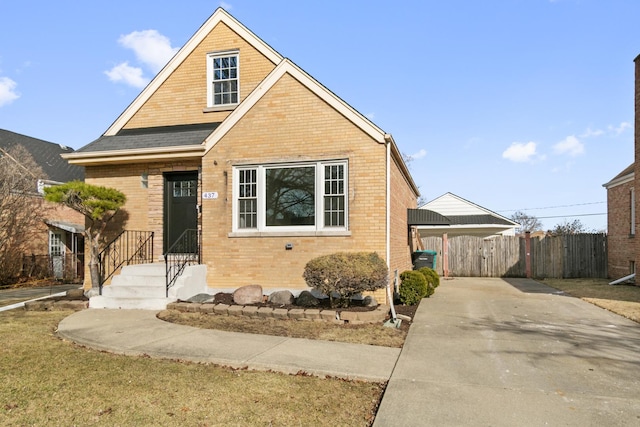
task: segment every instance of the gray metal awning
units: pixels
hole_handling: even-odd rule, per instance
[[[61,221],[45,220],[45,223],[50,226],[69,232],[76,234],[84,233],[85,227],[82,225]]]

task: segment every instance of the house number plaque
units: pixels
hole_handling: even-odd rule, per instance
[[[218,192],[203,192],[202,195],[202,199],[204,200],[208,200],[217,199],[218,197]]]

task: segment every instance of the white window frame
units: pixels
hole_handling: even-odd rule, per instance
[[[217,109],[216,108],[224,109],[229,107],[238,105],[240,101],[240,69],[239,50],[232,50],[230,51],[217,52],[207,53],[207,108]],[[237,102],[233,103],[229,103],[215,104],[214,99],[215,95],[213,87],[214,85],[214,60],[218,58],[230,57],[235,55],[236,59],[236,67],[237,73],[235,79],[237,83]]]
[[[318,233],[347,232],[349,227],[349,197],[348,184],[349,172],[347,159],[326,161],[272,164],[246,165],[233,167],[232,175],[233,179],[232,230],[234,234],[253,234],[258,233],[262,234],[289,233],[313,234]],[[275,226],[266,226],[266,170],[271,169],[293,167],[315,167],[315,189],[314,193],[315,225]],[[344,226],[325,226],[324,219],[325,219],[324,200],[325,166],[340,165],[344,167]],[[239,209],[239,180],[240,170],[255,169],[257,174],[257,228],[240,228]]]

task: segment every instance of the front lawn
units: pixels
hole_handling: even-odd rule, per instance
[[[609,285],[610,280],[606,279],[544,279],[539,282],[560,290],[575,297],[580,298],[586,301],[640,323],[640,286],[630,285]]]
[[[241,370],[232,370],[210,365],[122,356],[87,349],[58,339],[54,332],[58,323],[72,312],[25,312],[22,308],[0,313],[0,425],[152,425],[175,426],[254,425],[370,425],[385,386],[380,384]]]

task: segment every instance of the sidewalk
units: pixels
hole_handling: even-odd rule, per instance
[[[57,285],[44,287],[26,288],[4,289],[0,290],[0,312],[17,308],[24,306],[24,302],[37,299],[48,298],[54,296],[60,296],[64,295],[66,291],[80,288],[80,285],[76,284],[64,284],[62,285]],[[5,303],[15,300],[21,300],[23,301],[8,305]]]
[[[126,355],[147,355],[151,357],[217,364],[228,367],[275,371],[290,374],[302,372],[318,376],[328,376],[348,379],[384,382],[390,378],[401,349],[386,347],[261,335],[237,333],[197,328],[164,322],[156,318],[156,311],[142,310],[87,309],[73,314],[60,322],[57,333],[60,337],[91,348]]]

